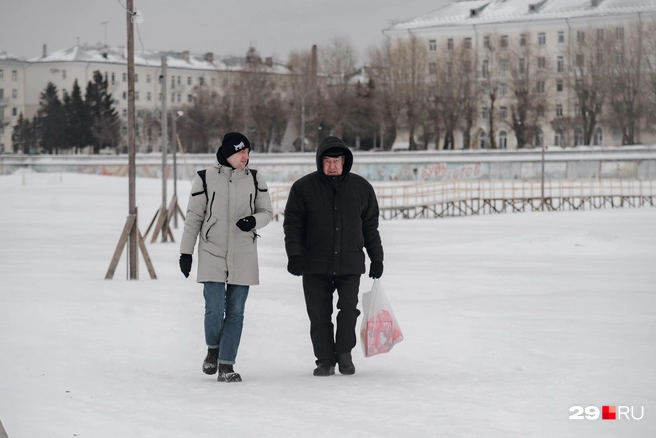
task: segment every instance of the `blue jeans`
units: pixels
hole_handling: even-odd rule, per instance
[[[243,325],[245,303],[248,296],[249,286],[235,285],[216,282],[205,282],[203,292],[205,300],[205,309],[204,326],[206,343],[209,349],[219,348],[219,364],[234,364],[238,351]]]

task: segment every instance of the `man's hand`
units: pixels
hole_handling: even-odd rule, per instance
[[[303,257],[300,255],[290,256],[288,262],[287,269],[289,273],[295,276],[301,276],[303,273],[302,265]]]
[[[252,216],[248,216],[239,220],[236,224],[242,231],[246,232],[250,231],[254,228],[256,224],[256,219]]]
[[[188,254],[181,254],[180,256],[179,263],[181,272],[184,274],[185,278],[188,278],[191,270],[192,264],[192,255]]]
[[[371,261],[369,273],[369,277],[374,279],[378,279],[382,276],[383,272],[383,262],[374,260],[375,261]]]

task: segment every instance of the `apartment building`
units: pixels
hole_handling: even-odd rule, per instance
[[[484,91],[477,103],[477,113],[469,137],[459,130],[454,141],[456,148],[485,148],[490,146],[490,116],[495,117],[495,146],[501,148],[516,148],[518,143],[514,132],[518,126],[516,116],[513,121],[513,72],[531,68],[534,78],[530,84],[530,90],[541,103],[534,109],[537,125],[524,147],[584,145],[583,129],[577,124],[582,118],[575,89],[585,78],[580,76],[581,72],[592,75],[595,69],[594,59],[600,60],[608,54],[598,48],[596,52],[584,53],[582,47],[594,40],[599,48],[599,41],[613,39],[619,43],[640,25],[644,29],[652,29],[656,20],[656,2],[648,0],[478,0],[473,1],[456,1],[426,15],[392,25],[383,32],[392,40],[417,39],[426,47],[426,71],[428,77],[444,66],[449,54],[460,50],[471,53],[478,84]],[[589,143],[597,145],[622,144],[623,133],[609,125],[607,118],[599,116]],[[654,143],[656,139],[648,130],[643,130],[635,137],[642,143]],[[490,85],[497,91],[495,103],[488,98]],[[619,53],[613,62],[620,64],[625,61]]]
[[[25,112],[25,95],[24,91],[25,75],[25,69],[28,64],[25,60],[3,51],[0,51],[0,153],[11,150],[12,146],[12,128],[15,124],[20,114]]]
[[[55,84],[62,98],[64,89],[70,93],[76,80],[81,88],[83,95],[88,82],[93,80],[94,71],[99,71],[107,81],[109,91],[116,102],[115,107],[123,121],[127,121],[127,50],[123,47],[91,46],[81,45],[49,53],[45,44],[42,56],[27,61],[0,54],[0,108],[4,105],[4,118],[6,125],[1,138],[6,150],[11,150],[11,133],[20,112],[30,119],[38,111],[40,94],[49,82]],[[163,51],[135,51],[135,97],[137,148],[139,152],[150,152],[161,148],[158,131],[154,136],[148,126],[157,124],[161,116],[162,100],[162,57],[166,59],[167,70],[166,79],[167,108],[173,111],[193,102],[195,93],[204,88],[211,89],[223,94],[238,75],[246,70],[246,58],[233,57],[222,60],[215,58],[213,53],[195,54],[188,51],[179,52]],[[266,58],[261,68],[276,77],[287,77],[290,72],[285,66],[273,62],[272,58]]]

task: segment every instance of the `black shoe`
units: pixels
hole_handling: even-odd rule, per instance
[[[233,365],[231,364],[218,364],[218,374],[217,381],[222,382],[229,382],[227,383],[236,382],[240,382],[242,381],[241,377],[239,373],[234,372]]]
[[[202,369],[205,374],[212,375],[217,372],[217,366],[219,350],[215,349],[208,348],[207,356],[204,360],[203,364]]]
[[[355,374],[355,367],[352,361],[352,357],[350,352],[348,353],[337,353],[337,360],[339,372],[344,375],[351,375]]]
[[[333,363],[326,361],[323,361],[319,362],[317,367],[314,369],[313,374],[315,376],[329,376],[334,375],[335,371],[335,368]]]

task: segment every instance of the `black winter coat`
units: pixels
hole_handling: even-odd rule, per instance
[[[329,177],[324,174],[322,164],[323,154],[327,149],[335,147],[335,143],[321,144],[317,151],[317,171],[304,176],[292,185],[284,213],[285,246],[288,257],[303,255],[303,274],[327,274],[331,275],[362,274],[366,272],[363,248],[365,248],[371,260],[383,261],[383,249],[378,229],[379,221],[379,209],[375,193],[370,183],[359,175],[350,173],[353,161],[353,156],[349,149],[339,141],[345,150],[345,160],[342,175],[337,177]]]

